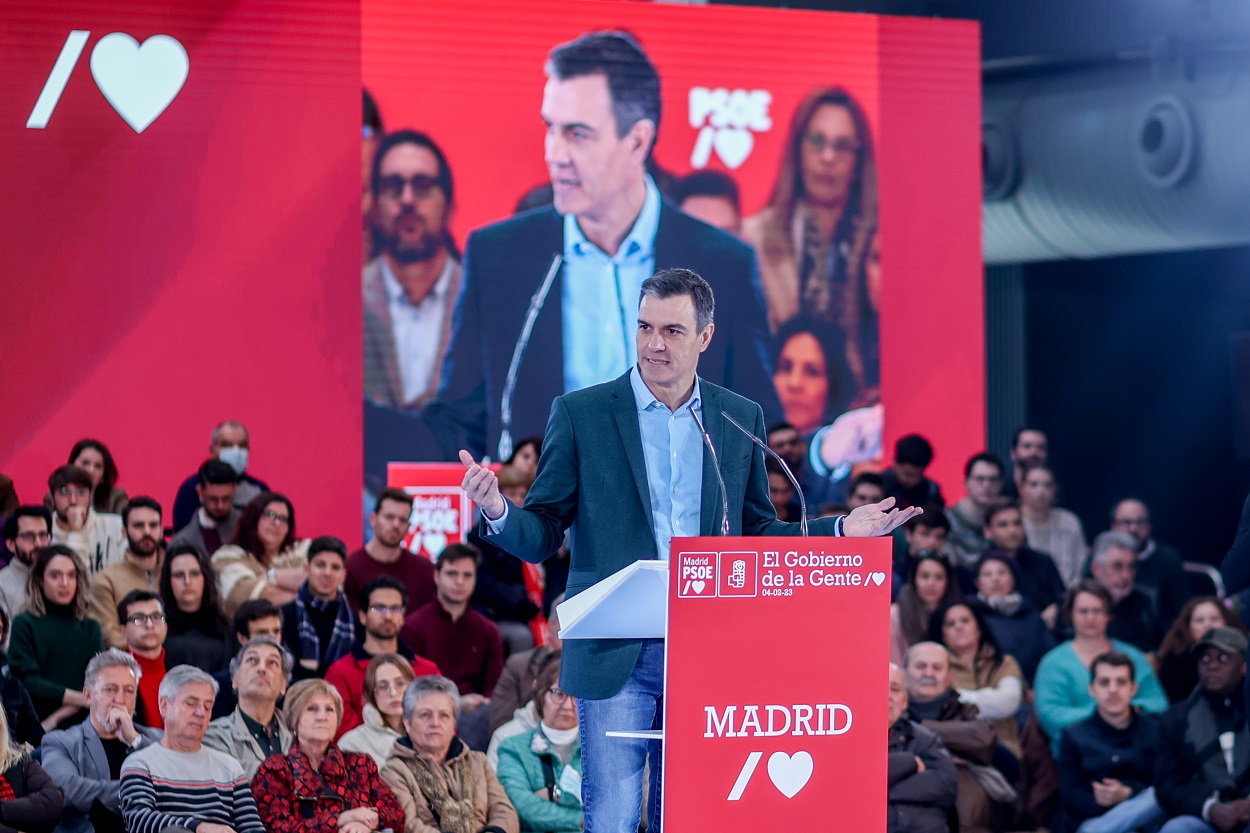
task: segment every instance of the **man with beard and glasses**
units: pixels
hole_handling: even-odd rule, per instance
[[[23,608],[28,597],[28,579],[36,551],[49,545],[52,520],[51,512],[41,505],[21,505],[4,522],[4,543],[9,556],[8,564],[0,572],[0,602],[10,622]]]
[[[122,561],[104,569],[93,577],[90,586],[90,616],[99,621],[106,646],[126,648],[126,639],[117,618],[118,603],[132,591],[141,590],[159,593],[159,579],[164,557],[162,518],[162,509],[159,503],[151,497],[141,496],[131,499],[122,515],[127,545]]]
[[[460,291],[461,266],[447,227],[453,208],[453,180],[446,158],[430,137],[410,129],[387,134],[378,145],[372,172],[372,192],[377,235],[382,252],[362,270],[364,315],[365,397],[372,403],[399,408],[419,408],[437,389],[442,361],[450,336],[453,304]]]

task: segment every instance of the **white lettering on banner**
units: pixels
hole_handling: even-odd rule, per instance
[[[771,130],[772,123],[769,111],[772,94],[766,90],[758,90],[694,87],[689,92],[689,121],[692,128],[699,130],[691,158],[692,168],[699,169],[707,167],[713,149],[728,169],[736,169],[744,163],[754,148],[754,134]]]
[[[704,738],[776,737],[788,734],[794,736],[832,736],[844,734],[851,729],[853,721],[852,711],[847,705],[836,704],[798,704],[791,706],[769,704],[765,705],[729,705],[720,710],[715,706],[705,706],[706,726]],[[761,723],[761,708],[765,717]]]
[[[805,555],[791,550],[785,554],[785,567],[824,567],[828,568],[847,567],[863,567],[863,559],[861,555],[833,555],[809,553]]]

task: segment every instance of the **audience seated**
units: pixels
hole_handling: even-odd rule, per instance
[[[489,699],[502,672],[503,648],[499,630],[495,624],[470,607],[469,602],[475,586],[476,568],[481,556],[475,548],[466,544],[449,544],[440,555],[436,567],[437,599],[407,615],[400,637],[419,655],[428,658],[438,666],[440,673],[454,680],[461,693],[459,735],[474,750],[485,751],[489,741]]]
[[[281,642],[283,627],[282,610],[266,599],[257,599],[244,602],[234,614],[233,627],[235,642],[230,651],[231,656],[250,640],[263,636]],[[224,667],[211,675],[220,687],[214,702],[213,720],[233,713],[238,704],[232,685],[233,679],[228,662]]]
[[[882,475],[886,496],[895,498],[897,508],[935,504],[945,507],[945,500],[937,483],[925,476],[925,472],[933,458],[933,448],[926,438],[917,434],[910,434],[899,438],[895,444],[893,464]]]
[[[1162,819],[1162,811],[1156,800],[1153,786],[1154,750],[1157,735],[1155,715],[1137,715],[1132,703],[1137,690],[1134,663],[1126,656],[1116,651],[1096,656],[1091,664],[1088,690],[1095,703],[1094,714],[1062,731],[1057,763],[1061,804],[1051,826],[1052,833],[1126,833],[1144,828],[1153,829]],[[1024,488],[1029,489],[1027,476]]]
[[[894,539],[893,556],[893,571],[900,590],[917,558],[926,551],[940,554],[950,562],[950,557],[946,549],[946,542],[951,528],[943,507],[937,504],[929,504],[922,507],[922,514],[906,523],[891,534]]]
[[[0,712],[0,832],[7,833],[51,830],[62,816],[64,793],[27,749],[18,746],[11,737],[6,718]]]
[[[1032,683],[1038,664],[1047,651],[1054,647],[1055,640],[1039,613],[1017,590],[1016,564],[1004,555],[991,550],[981,558],[975,569],[976,602],[1002,651],[1017,659],[1026,682]]]
[[[773,457],[765,457],[765,470],[768,482],[770,502],[778,519],[787,522],[798,522],[800,518],[800,510],[794,503],[796,495],[796,491],[781,465]]]
[[[410,607],[414,610],[435,598],[434,565],[429,559],[403,549],[402,543],[409,530],[413,501],[412,496],[397,488],[388,488],[379,493],[374,509],[369,518],[373,535],[366,545],[348,555],[345,591],[351,604],[355,605],[362,589],[373,578],[384,575],[399,581],[405,589]]]
[[[200,506],[195,511],[190,521],[173,536],[168,544],[172,547],[187,544],[193,545],[208,553],[213,553],[231,540],[241,512],[234,504],[238,487],[237,475],[231,466],[217,459],[209,459],[199,468],[195,490]]]
[[[308,577],[299,587],[295,600],[282,607],[283,627],[282,642],[296,659],[295,679],[322,678],[331,664],[349,653],[355,640],[354,616],[343,590],[347,552],[346,543],[333,536],[321,536],[313,539],[308,548]]]
[[[1182,565],[1182,557],[1177,549],[1154,538],[1149,508],[1140,500],[1129,498],[1116,503],[1111,513],[1111,530],[1131,535],[1136,545],[1134,549],[1137,558],[1136,579],[1137,587],[1154,592],[1162,621],[1171,622],[1189,597],[1189,582]]]
[[[1193,653],[1193,648],[1204,634],[1214,627],[1223,626],[1232,627],[1244,634],[1247,630],[1236,611],[1214,596],[1201,596],[1190,599],[1184,606],[1164,638],[1157,654],[1158,676],[1166,694],[1172,703],[1177,703],[1187,698],[1193,691],[1198,682],[1197,669],[1197,660]]]
[[[373,657],[364,672],[362,722],[342,735],[337,745],[342,750],[369,754],[380,768],[385,762],[395,742],[406,734],[403,718],[403,695],[415,675],[409,662],[397,653],[384,653]]]
[[[1089,691],[1089,668],[1096,657],[1112,651],[1126,654],[1134,664],[1138,691],[1132,703],[1145,712],[1158,713],[1168,708],[1167,700],[1146,657],[1132,645],[1108,638],[1107,630],[1112,604],[1110,593],[1094,580],[1086,579],[1067,592],[1062,612],[1063,620],[1072,627],[1074,636],[1047,653],[1039,665],[1034,682],[1034,698],[1036,714],[1051,743],[1052,753],[1057,754],[1062,731],[1090,716],[1096,707]]]
[[[455,734],[460,715],[460,694],[456,682],[441,676],[419,676],[409,686],[404,696],[404,720],[408,735],[398,741],[382,771],[382,777],[394,792],[405,812],[407,831],[470,831],[477,833],[519,833],[518,817],[501,784],[482,753],[470,750]]]
[[[930,552],[924,553],[915,560],[906,584],[900,589],[896,600],[890,607],[891,661],[901,666],[904,654],[910,646],[927,638],[933,613],[944,604],[958,599],[960,595],[949,564],[943,556]]]
[[[535,646],[535,635],[530,622],[541,614],[542,590],[542,573],[538,565],[531,565],[483,540],[474,529],[468,536],[468,543],[479,551],[480,558],[472,600],[473,608],[494,622],[499,630],[507,655],[530,650]],[[513,467],[504,465],[498,473],[500,493],[515,505],[522,506],[534,476]]]
[[[306,579],[308,540],[296,540],[296,524],[293,506],[285,496],[272,492],[264,492],[251,500],[244,508],[230,542],[212,554],[212,563],[217,575],[218,590],[223,610],[229,617],[245,600],[264,597],[281,606],[293,601],[299,588]]]
[[[261,764],[251,782],[257,810],[268,833],[368,833],[381,830],[403,831],[406,816],[390,788],[382,781],[376,763],[366,754],[340,750],[334,742],[342,709],[341,699],[334,688],[321,679],[307,679],[292,685],[282,710],[287,724],[291,726],[297,740],[286,754],[273,754]]]
[[[509,657],[494,690],[489,707],[489,729],[492,734],[526,708],[533,701],[537,679],[547,665],[559,660],[561,649],[557,608],[565,600],[562,594],[554,600],[547,622],[546,644]],[[530,728],[537,723],[531,723]]]
[[[891,663],[889,670],[889,696],[888,717],[889,723],[887,817],[887,833],[949,833],[948,815],[955,806],[958,778],[954,764],[940,738],[932,731],[905,717],[909,705],[905,674],[898,665]]]
[[[28,689],[45,730],[71,725],[82,719],[86,701],[82,693],[85,669],[90,660],[104,648],[99,623],[87,616],[88,600],[87,572],[78,554],[66,545],[54,544],[39,551],[34,562],[30,579],[31,594],[24,611],[13,620],[9,658],[11,671]]]
[[[947,509],[947,516],[950,526],[947,544],[955,559],[954,563],[964,568],[971,568],[990,547],[990,543],[984,534],[985,518],[989,509],[999,503],[1003,480],[1003,464],[993,453],[983,452],[972,456],[965,466],[965,496]]]
[[[234,505],[242,509],[253,497],[270,490],[266,483],[250,475],[246,472],[250,450],[250,436],[245,426],[238,421],[224,421],[213,428],[210,443],[210,457],[229,464],[237,476],[237,489],[234,495]],[[178,532],[190,523],[200,504],[196,488],[200,481],[198,472],[186,479],[179,487],[172,511],[174,533]],[[222,535],[227,542],[230,537]]]
[[[159,503],[150,497],[140,496],[130,501],[121,514],[128,544],[122,560],[96,573],[91,579],[90,594],[90,615],[99,622],[106,645],[113,647],[124,647],[124,639],[114,615],[122,598],[134,590],[158,591],[159,578],[164,559],[162,513]]]
[[[225,668],[234,652],[234,645],[230,637],[228,625],[219,605],[215,573],[207,554],[191,545],[180,545],[169,550],[161,571],[160,590],[168,628],[166,639],[167,667],[188,664],[212,674]]]
[[[956,804],[960,832],[967,833],[975,831],[988,833],[993,801],[985,785],[988,779],[996,780],[996,795],[1003,800],[1015,800],[1015,793],[998,772],[991,766],[995,759],[996,736],[991,721],[979,717],[978,707],[960,702],[960,694],[954,689],[947,650],[941,645],[933,642],[921,642],[910,646],[905,659],[904,673],[906,677],[908,699],[907,718],[936,733],[955,760],[957,773],[957,795]]]
[[[28,596],[28,581],[31,567],[37,551],[49,545],[52,520],[51,513],[42,506],[22,505],[4,520],[4,536],[8,562],[0,571],[0,605],[8,615],[10,620],[23,610]]]
[[[96,512],[121,515],[129,499],[126,491],[116,485],[119,475],[117,467],[112,454],[102,442],[86,437],[73,445],[66,464],[82,469],[89,475],[92,485],[91,505]],[[52,495],[50,491],[44,495],[43,503],[50,511],[53,507]]]
[[[581,779],[582,765],[576,699],[559,688],[559,661],[546,666],[538,680],[538,690],[534,698],[539,722],[535,728],[506,740],[499,748],[498,778],[517,813],[521,829],[557,833],[578,833],[584,824],[581,796]]]
[[[1034,551],[1025,546],[1025,535],[1019,507],[1012,502],[991,507],[987,512],[984,533],[994,551],[1006,556],[1015,567],[1019,590],[1037,610],[1048,627],[1054,628],[1065,590],[1065,586],[1050,556]]]
[[[240,763],[246,777],[250,780],[262,762],[271,755],[285,755],[292,745],[292,733],[277,708],[278,701],[286,691],[292,672],[293,661],[290,653],[271,637],[263,636],[248,641],[231,661],[232,686],[236,694],[238,705],[232,714],[211,721],[203,738],[204,745],[227,754]]]
[[[0,516],[7,516],[13,513],[21,504],[20,500],[13,482],[12,478],[0,472]]]
[[[1056,506],[1057,487],[1053,472],[1043,464],[1028,469],[1021,484],[1019,502],[1028,545],[1032,549],[1049,555],[1054,562],[1066,587],[1074,586],[1082,576],[1089,550],[1081,521],[1073,512]]]
[[[88,704],[89,718],[68,729],[49,732],[43,739],[41,759],[46,772],[65,793],[65,807],[57,833],[125,833],[119,804],[121,771],[128,755],[160,740],[162,732],[135,722],[133,715],[142,678],[141,669],[132,656],[115,648],[110,648],[92,658],[86,669],[83,695]]]
[[[7,652],[0,647],[0,701],[11,730],[12,737],[17,744],[36,747],[40,744],[44,731],[30,695],[24,684],[13,676],[8,664]],[[0,646],[7,642],[10,630],[10,621],[6,612],[0,607]]]
[[[767,430],[766,439],[770,449],[786,460],[792,472],[799,479],[808,508],[809,516],[814,516],[817,508],[832,502],[845,503],[848,485],[845,479],[838,480],[818,474],[807,462],[808,445],[796,427],[789,423],[782,422],[771,425]],[[796,511],[800,506],[796,496],[789,504]]]
[[[1246,637],[1234,628],[1218,627],[1207,632],[1196,644],[1199,685],[1188,698],[1174,706],[1160,719],[1154,777],[1156,796],[1168,819],[1159,833],[1206,833],[1244,830],[1250,818],[1250,735],[1247,725],[1244,695]]]
[[[846,503],[848,510],[853,509],[865,504],[880,502],[886,497],[884,480],[881,474],[869,470],[858,474],[852,479]]]
[[[1134,587],[1136,566],[1133,539],[1126,533],[1110,531],[1102,533],[1094,539],[1090,564],[1093,578],[1107,589],[1113,600],[1112,616],[1108,631],[1110,636],[1133,645],[1146,654],[1153,655],[1161,642],[1164,627],[1156,613],[1154,596]]]
[[[1023,701],[1025,686],[1021,670],[1015,659],[1001,650],[980,609],[966,599],[945,604],[932,617],[929,634],[930,642],[940,642],[947,650],[952,682],[961,703],[976,706],[980,718],[992,721],[997,742],[1003,746],[1017,759],[1022,755],[1015,716]]]
[[[239,761],[203,744],[216,687],[210,675],[198,669],[184,665],[171,668],[162,684],[158,705],[167,727],[161,741],[129,755],[122,766],[120,804],[126,833],[165,833],[174,829],[200,833],[266,833],[256,810],[249,783]]]
[[[343,716],[339,729],[340,735],[361,724],[364,702],[362,693],[367,669],[374,656],[397,653],[410,663],[416,677],[439,673],[438,666],[426,659],[415,655],[409,647],[398,639],[404,619],[407,602],[406,590],[402,582],[388,576],[379,576],[372,579],[362,588],[358,602],[359,611],[357,615],[363,630],[363,636],[357,638],[349,654],[341,658],[328,668],[325,679],[335,686],[344,702]]]
[[[125,648],[136,660],[142,673],[135,713],[139,722],[157,729],[164,729],[158,708],[159,686],[166,673],[166,655],[164,646],[167,630],[162,603],[155,593],[141,589],[131,591],[118,604],[115,614],[122,625]]]
[[[1017,429],[1014,436],[1010,456],[1012,467],[1011,477],[1005,481],[1002,492],[1005,497],[1011,500],[1018,500],[1025,475],[1030,468],[1048,465],[1048,451],[1049,443],[1047,435],[1041,430],[1033,426],[1024,426]]]
[[[55,470],[49,477],[48,484],[53,499],[53,522],[51,530],[51,539],[53,543],[66,545],[78,553],[89,573],[93,574],[122,559],[126,541],[121,517],[111,513],[98,513],[91,504],[92,482],[86,471],[71,465],[66,465]]]

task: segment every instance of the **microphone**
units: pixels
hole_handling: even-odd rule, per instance
[[[729,511],[726,487],[720,469],[719,459],[710,437],[696,413],[696,409],[692,407],[690,412],[695,421],[703,440],[711,455],[722,500],[722,516],[720,530],[720,536],[729,536]]]
[[[757,445],[776,460],[791,483],[794,487],[800,503],[800,534],[803,538],[808,536],[808,525],[807,510],[803,491],[795,475],[786,461],[763,441],[752,433],[726,412],[722,412],[723,417],[749,438]]]
[[[511,457],[513,450],[513,442],[511,433],[512,417],[512,401],[515,391],[520,364],[532,333],[536,320],[544,305],[552,284],[559,271],[563,258],[560,252],[553,256],[551,264],[542,283],[531,299],[523,326],[515,344],[505,381],[500,403],[501,419],[501,433],[498,446],[499,459],[502,463]]]

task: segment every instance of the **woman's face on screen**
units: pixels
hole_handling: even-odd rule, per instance
[[[801,143],[801,172],[805,199],[817,204],[839,207],[846,201],[854,175],[859,148],[859,143],[851,113],[845,107],[825,103],[817,108],[808,124]]]
[[[825,352],[818,339],[811,332],[799,332],[788,338],[782,349],[774,376],[774,383],[784,411],[786,421],[793,425],[803,434],[820,427],[824,420],[829,390]]]

